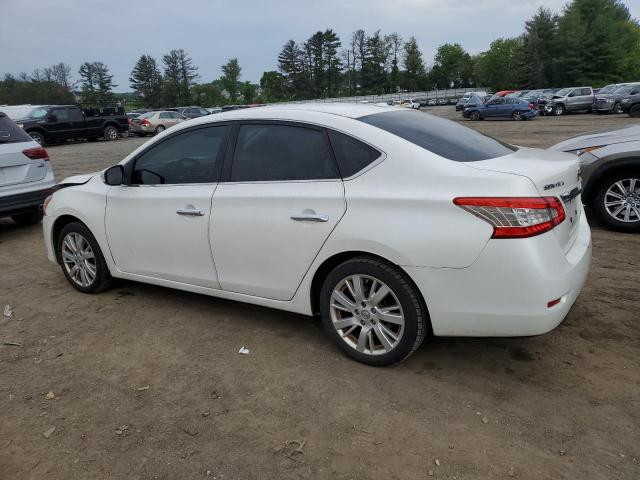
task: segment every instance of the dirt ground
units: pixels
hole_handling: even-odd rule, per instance
[[[95,296],[79,294],[68,285],[59,269],[46,260],[40,226],[20,228],[8,220],[0,220],[0,307],[11,303],[13,316],[0,316],[0,479],[273,479],[306,478],[332,479],[619,479],[638,480],[640,471],[640,236],[613,233],[594,226],[593,265],[588,283],[564,323],[548,335],[518,339],[428,339],[410,360],[390,368],[372,368],[350,361],[338,352],[315,319],[148,285],[123,282],[111,291]],[[575,115],[524,122],[503,121],[464,123],[512,143],[545,147],[577,133],[633,122],[626,116]],[[81,143],[48,148],[59,180],[71,174],[90,172],[114,164],[143,141],[139,138],[115,142]],[[431,108],[431,112],[457,119],[452,107]],[[241,345],[250,348],[250,355],[238,355]]]

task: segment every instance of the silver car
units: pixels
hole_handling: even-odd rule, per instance
[[[583,200],[601,222],[610,229],[627,232],[640,232],[640,124],[635,124],[623,128],[598,131],[569,139],[550,147],[551,150],[573,153],[579,156],[581,165],[583,188]]]
[[[154,111],[145,113],[136,118],[130,119],[129,132],[132,134],[143,136],[150,134],[156,134],[160,133],[166,129],[171,127],[186,120],[184,116],[177,112],[171,111]]]
[[[50,195],[55,184],[53,171],[49,159],[47,151],[43,148],[18,126],[4,113],[0,111],[0,217],[10,217],[19,224],[36,224],[42,219],[42,206],[46,197]]]

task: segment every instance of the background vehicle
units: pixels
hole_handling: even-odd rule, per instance
[[[569,112],[586,112],[591,111],[595,96],[591,87],[572,87],[562,89],[554,94],[549,102],[545,106],[547,113],[552,113],[556,115],[562,115]]]
[[[551,150],[568,152],[578,155],[581,164],[583,192],[582,198],[602,223],[611,229],[628,232],[640,232],[640,125],[631,125],[625,128],[600,131],[572,138],[552,146]]]
[[[625,96],[620,99],[622,111],[632,117],[640,117],[640,93],[634,88]]]
[[[0,111],[6,114],[10,118],[15,121],[24,118],[29,112],[38,107],[42,107],[42,105],[34,105],[26,104],[24,105],[4,105],[0,106]]]
[[[86,139],[95,140],[101,137],[109,141],[117,140],[121,134],[127,132],[129,126],[127,117],[122,107],[109,107],[86,109],[82,109],[76,105],[52,105],[34,108],[22,119],[17,121],[18,125],[42,146],[52,143],[63,142],[69,139]]]
[[[9,216],[19,224],[31,224],[38,223],[42,217],[41,206],[55,184],[53,172],[47,152],[4,113],[0,111],[0,218]]]
[[[353,104],[305,104],[241,110],[190,121],[149,142],[100,175],[83,175],[62,182],[74,185],[58,190],[48,204],[43,227],[49,260],[59,263],[68,282],[81,292],[94,293],[107,288],[114,276],[312,315],[318,312],[329,334],[350,357],[376,366],[399,362],[417,349],[429,331],[437,335],[512,336],[539,334],[551,330],[564,318],[583,286],[590,263],[590,231],[581,209],[577,158],[563,153],[512,147],[453,122],[412,110]]]
[[[174,111],[179,113],[186,118],[190,119],[191,118],[196,118],[210,114],[209,110],[201,107],[195,106],[188,107],[182,107],[170,108],[166,110]]]
[[[537,112],[532,104],[523,99],[504,97],[498,97],[486,103],[473,106],[466,107],[463,113],[464,118],[472,120],[483,120],[489,118],[511,118],[514,120],[523,120],[535,118],[537,116]]]
[[[477,105],[483,103],[483,99],[487,96],[487,93],[483,91],[479,91],[475,92],[466,92],[462,97],[457,100],[455,107],[457,111],[461,111],[468,106]]]
[[[621,100],[635,90],[640,92],[640,84],[613,84],[602,88],[595,96],[594,102],[592,106],[592,110],[597,113],[623,113],[622,108]]]
[[[156,134],[160,133],[166,129],[178,124],[186,120],[186,118],[179,113],[174,111],[153,111],[141,115],[137,118],[131,119],[131,123],[129,129],[132,134],[140,136],[145,136],[151,134]]]
[[[205,109],[211,114],[220,113],[222,112],[222,108],[220,107],[212,107]]]
[[[410,99],[403,99],[399,104],[400,107],[415,109],[419,109],[420,107],[420,103],[414,100]]]

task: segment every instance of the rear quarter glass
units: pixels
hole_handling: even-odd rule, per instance
[[[464,162],[480,161],[507,155],[518,149],[517,148],[451,121],[428,114],[409,110],[378,113],[361,117],[358,120],[386,131],[417,145],[435,154],[453,161]]]
[[[29,142],[33,139],[25,132],[12,120],[4,113],[0,112],[0,144]]]

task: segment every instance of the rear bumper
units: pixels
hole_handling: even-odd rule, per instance
[[[538,116],[538,111],[536,110],[531,110],[524,112],[524,117],[528,119],[534,118]]]
[[[482,253],[473,265],[463,269],[404,267],[425,297],[435,336],[489,336],[502,337],[539,335],[554,329],[565,317],[574,303],[586,281],[591,262],[591,231],[583,214],[578,227],[578,236],[568,252],[564,254],[553,231],[529,239],[490,240]],[[560,303],[549,308],[546,303],[561,297]]]
[[[8,216],[21,213],[39,208],[41,207],[46,197],[52,193],[52,188],[46,188],[13,195],[4,196],[0,196],[0,217]]]

